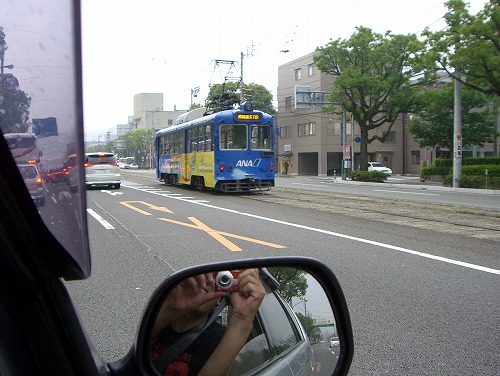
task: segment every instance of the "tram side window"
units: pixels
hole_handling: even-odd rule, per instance
[[[252,125],[251,128],[251,149],[270,150],[271,148],[271,127],[264,125]]]
[[[213,138],[212,125],[210,124],[208,125],[206,125],[204,134],[205,142],[205,151],[212,151],[213,149]]]
[[[219,135],[220,133],[220,150],[233,149],[247,149],[247,128],[245,124],[233,124],[231,125],[221,125]]]
[[[188,130],[188,148],[187,152],[194,152],[198,150],[197,141],[197,128],[193,128]]]

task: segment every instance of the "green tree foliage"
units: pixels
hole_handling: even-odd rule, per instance
[[[114,143],[113,141],[110,141],[104,144],[95,145],[91,146],[86,149],[86,152],[90,153],[91,152],[115,152]]]
[[[27,132],[29,125],[28,127],[29,110],[31,102],[31,98],[23,91],[19,89],[12,93],[0,89],[0,128],[3,133],[11,133],[18,132],[22,133]],[[0,45],[2,45],[5,52],[8,48],[5,38],[7,38],[1,26],[0,28]]]
[[[335,77],[329,100],[335,104],[323,107],[326,112],[345,111],[352,114],[355,122],[359,125],[361,134],[360,153],[361,170],[367,170],[367,154],[368,144],[376,140],[384,142],[397,118],[398,114],[404,112],[410,112],[413,108],[417,94],[417,88],[411,84],[410,80],[415,79],[422,69],[421,58],[426,44],[418,40],[415,34],[403,35],[395,35],[389,31],[384,35],[376,33],[368,28],[360,26],[356,28],[356,32],[347,40],[332,40],[326,46],[317,48],[317,53],[314,58],[318,69]],[[384,132],[369,132],[383,125],[388,125],[388,129]],[[418,85],[424,84],[426,77],[419,76]]]
[[[262,111],[273,115],[276,112],[272,103],[273,101],[273,96],[269,90],[262,85],[251,83],[249,84],[245,84],[243,91],[243,95],[246,100],[252,100],[256,110]],[[212,85],[207,97],[207,103],[212,103],[217,101],[222,95],[224,100],[234,101],[232,103],[240,103],[240,96],[238,92],[239,88],[239,82],[231,82],[231,81],[224,84],[225,85],[219,84]]]
[[[139,163],[149,154],[151,145],[152,139],[153,135],[150,129],[135,129],[119,137],[119,139],[125,141],[127,147],[131,156],[135,156],[137,163]]]
[[[295,312],[295,313],[301,324],[306,332],[307,336],[313,344],[314,343],[318,343],[322,338],[322,334],[320,328],[319,328],[315,326],[314,321],[311,316],[308,315],[307,317],[303,314],[299,312]]]
[[[430,51],[428,56],[430,65],[437,63],[439,69],[446,71],[449,75],[453,75],[455,67],[460,69],[463,74],[461,81],[467,86],[486,94],[500,95],[500,6],[498,0],[490,0],[481,11],[472,16],[469,11],[469,5],[462,0],[451,0],[446,3],[448,10],[444,17],[448,26],[446,29],[436,32],[432,32],[426,29],[423,34],[427,37]]]
[[[305,276],[305,272],[301,270],[296,268],[276,267],[271,267],[267,269],[271,275],[281,284],[278,290],[281,296],[286,302],[291,303],[293,297],[299,298],[304,296],[306,292],[308,287],[307,280]]]
[[[192,103],[189,108],[188,111],[194,110],[195,109],[203,107],[200,105],[202,104],[196,103]]]
[[[421,147],[446,148],[453,149],[454,119],[454,92],[453,83],[448,83],[441,89],[426,89],[419,100],[422,104],[419,110],[415,110],[413,119],[408,124],[408,130]],[[494,114],[491,108],[491,100],[485,95],[464,86],[462,90],[462,138],[464,146],[478,145],[482,146],[486,143],[493,142],[496,135]]]

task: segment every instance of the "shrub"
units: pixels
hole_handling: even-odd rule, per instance
[[[473,158],[467,158],[463,159],[462,164],[463,165],[500,165],[500,157],[475,157]]]
[[[486,180],[485,176],[471,176],[463,175],[460,180],[460,187],[462,188],[493,189],[500,189],[500,177],[491,177],[493,178],[488,177],[487,188],[486,185]],[[443,181],[443,185],[449,187],[453,186],[453,174],[450,174],[445,177]]]
[[[452,168],[453,166],[453,159],[440,158],[436,158],[435,161],[435,167]]]
[[[357,171],[351,170],[349,173],[350,178],[355,181],[376,182],[383,182],[387,180],[388,175],[380,171]]]
[[[445,176],[449,174],[451,170],[451,167],[441,166],[437,167],[439,166],[434,167],[430,166],[432,167],[425,167],[421,169],[421,177],[425,178],[429,178],[430,176],[435,175]]]

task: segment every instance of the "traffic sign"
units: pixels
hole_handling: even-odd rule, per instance
[[[18,90],[19,84],[19,83],[16,77],[12,75],[4,75],[4,76],[1,80],[0,86],[1,86],[3,90],[7,92],[12,93]]]

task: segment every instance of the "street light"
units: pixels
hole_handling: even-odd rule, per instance
[[[196,87],[191,89],[191,108],[193,104],[193,97],[197,97],[198,94],[200,90],[200,87],[198,86]]]

